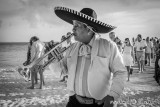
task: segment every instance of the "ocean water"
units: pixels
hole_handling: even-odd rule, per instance
[[[13,68],[19,66],[21,66],[23,63],[24,62],[26,61],[27,55],[27,50],[28,48],[27,43],[0,43],[0,68]]]

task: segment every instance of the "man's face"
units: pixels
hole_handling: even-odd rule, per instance
[[[113,38],[111,39],[115,40],[115,41],[117,44],[120,40],[117,38]]]
[[[129,43],[129,40],[127,38],[125,41],[126,45],[130,44]]]
[[[115,40],[115,33],[110,33],[112,34],[109,34],[110,39],[113,41]]]
[[[86,25],[85,25],[81,22],[74,20],[73,23],[73,27],[72,32],[73,30],[75,40],[81,42],[83,42],[89,37],[87,36],[88,32]]]

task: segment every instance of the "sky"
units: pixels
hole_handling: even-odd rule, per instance
[[[79,11],[84,7],[88,7],[94,9],[97,14],[97,19],[103,22],[118,27],[114,31],[118,37],[122,40],[127,37],[135,37],[139,34],[141,34],[143,38],[150,37],[156,37],[154,36],[160,37],[160,0],[0,0],[0,42],[28,42],[32,36],[38,36],[42,41],[46,42],[51,40],[60,41],[60,38],[68,32],[72,32],[72,25],[58,18],[54,12],[54,7],[58,6],[62,6],[70,8]],[[108,33],[104,34],[101,34],[101,37],[108,39]]]

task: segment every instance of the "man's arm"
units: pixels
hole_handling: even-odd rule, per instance
[[[103,107],[113,106],[115,100],[116,102],[122,93],[124,88],[125,75],[127,72],[126,73],[126,68],[124,66],[121,54],[120,53],[116,44],[111,44],[110,48],[111,48],[110,50],[111,54],[110,59],[110,63],[109,61],[110,65],[109,66],[111,71],[113,74],[112,83],[111,88],[109,94],[105,97],[98,103],[99,105],[103,103],[104,103]]]
[[[112,84],[111,89],[109,95],[114,97],[114,98],[116,101],[118,97],[119,98],[122,93],[124,88],[124,84],[126,79],[125,80],[127,72],[127,71],[124,65],[122,56],[121,55],[119,51],[118,52],[118,48],[117,46],[113,44],[112,46],[111,44],[111,51],[112,55],[111,53],[110,64],[110,69],[113,74]]]

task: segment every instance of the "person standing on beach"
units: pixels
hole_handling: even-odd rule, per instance
[[[152,46],[151,51],[151,62],[153,62],[154,49],[153,38],[154,37],[150,38],[151,48]]]
[[[62,80],[59,81],[61,82],[67,82],[68,74],[67,74],[66,70],[62,70],[63,72],[63,76]],[[67,47],[72,45],[72,43],[71,38],[69,39],[67,39],[67,45],[66,43]],[[68,38],[73,34],[70,32],[68,32],[66,36],[66,38]],[[63,55],[65,56],[67,54],[66,51]],[[62,66],[63,66],[63,65],[62,64]]]
[[[31,62],[31,49],[33,42],[33,37],[31,37],[28,45],[27,56],[27,60],[22,64],[25,66],[29,65]],[[30,70],[27,71],[30,71],[25,73],[28,75],[27,81],[31,80],[31,74]],[[35,84],[39,83],[38,82],[37,74],[35,74]]]
[[[31,38],[28,45],[27,56],[27,60],[22,64],[25,66],[29,65],[30,63],[31,55],[31,51],[32,41]],[[25,72],[26,76],[25,75],[26,79],[24,80],[28,81],[31,80],[31,74],[29,69],[28,72]],[[37,83],[37,78],[35,76],[35,80]]]
[[[109,35],[110,40],[114,42],[115,42],[115,37],[116,39],[115,32],[110,32]]]
[[[146,46],[145,53],[145,60],[147,63],[149,67],[151,63],[151,50],[153,46],[152,45],[148,36],[146,39],[147,48]],[[147,61],[147,59],[148,59],[148,60]]]
[[[43,56],[45,52],[45,44],[39,40],[39,38],[35,36],[34,36],[30,39],[32,39],[31,54],[31,63],[33,63],[39,58]],[[44,68],[42,68],[44,64],[44,60],[41,61],[37,64],[33,66],[30,68],[31,72],[31,86],[27,88],[32,89],[34,89],[34,79],[38,71],[40,75],[40,87],[38,88],[42,89],[42,85],[44,84],[43,69]]]
[[[122,42],[121,41],[117,36],[114,40],[117,45],[118,49],[119,49],[120,53],[122,53]]]
[[[154,74],[155,80],[158,81],[156,82],[160,84],[159,77],[160,79],[159,74],[160,76],[160,68],[159,64],[160,56],[160,40],[157,40],[156,48],[155,51],[156,55],[155,64],[155,76]]]
[[[136,52],[134,48],[135,42],[135,38],[133,36],[132,40],[133,52],[133,63],[134,65],[137,61],[136,60]]]
[[[61,76],[63,76],[61,80],[58,82],[67,82],[68,75],[65,69],[62,69],[61,74]],[[71,34],[69,31],[66,36],[62,36],[61,41],[62,41],[69,37]],[[65,46],[67,47],[71,45],[71,39],[67,39]],[[64,52],[63,55],[64,57],[66,54],[66,52]],[[63,66],[62,64],[61,66]]]
[[[56,15],[65,21],[73,25],[73,29],[72,29],[74,37],[77,42],[72,44],[65,57],[61,62],[65,69],[68,73],[67,87],[70,93],[69,101],[66,106],[69,107],[113,107],[113,102],[119,98],[122,93],[124,86],[126,69],[123,63],[123,59],[120,53],[116,44],[100,37],[100,33],[107,33],[114,29],[115,27],[104,23],[97,20],[97,16],[95,11],[90,8],[83,8],[80,12],[64,7],[55,7],[55,11]]]
[[[142,73],[144,71],[145,59],[145,49],[147,45],[146,46],[146,42],[143,41],[142,38],[141,34],[138,34],[137,37],[137,41],[135,43],[136,55],[138,64],[139,72],[140,73]]]
[[[128,72],[128,80],[126,81],[129,81],[130,75],[131,73],[132,75],[131,71],[132,73],[131,68],[132,65],[133,67],[133,47],[130,42],[129,38],[126,38],[125,41],[125,45],[123,51],[123,60]]]

